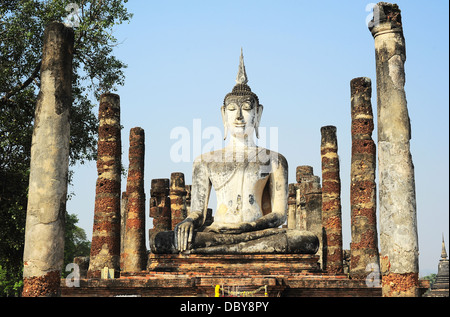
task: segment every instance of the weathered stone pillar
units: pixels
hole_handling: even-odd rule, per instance
[[[144,177],[145,134],[142,128],[137,127],[130,130],[129,166],[127,184],[127,206],[123,254],[123,271],[134,272],[145,270],[147,262],[145,239],[145,202]]]
[[[120,213],[121,185],[121,139],[120,116],[120,99],[119,95],[107,93],[100,96],[99,117],[99,130],[98,143],[97,166],[98,176],[96,184],[96,190],[93,231],[88,274],[88,278],[100,278],[102,268],[107,267],[114,270],[118,274],[120,267]]]
[[[351,110],[352,126],[351,130],[352,140],[351,173],[351,186],[350,190],[351,212],[351,242],[350,247],[351,251],[350,272],[351,277],[355,279],[365,279],[372,270],[379,271],[379,262],[376,217],[376,185],[375,181],[376,159],[376,147],[372,137],[372,133],[374,126],[371,99],[371,79],[364,77],[359,77],[352,80],[350,84],[351,88]]]
[[[62,23],[53,22],[49,24],[45,30],[41,68],[40,72],[41,86],[36,105],[35,120],[32,139],[30,171],[24,253],[24,268],[23,272],[24,284],[22,295],[27,297],[50,296],[58,296],[60,291],[60,280],[64,257],[64,235],[69,157],[70,126],[69,121],[69,114],[72,101],[72,66],[74,35],[73,29],[65,27]]]
[[[292,183],[288,185],[288,212],[287,227],[290,229],[294,229],[297,227],[296,216],[296,188],[294,183]]]
[[[326,126],[321,128],[321,149],[322,171],[322,216],[324,253],[323,254],[323,262],[324,270],[330,273],[339,274],[343,273],[342,229],[341,206],[340,191],[341,193],[340,173],[337,139],[335,126]]]
[[[298,184],[296,184],[297,190],[297,198],[298,205],[297,209],[298,211],[297,215],[301,214],[301,221],[297,221],[297,229],[309,231],[315,234],[319,239],[320,244],[319,249],[316,254],[320,256],[319,261],[323,267],[322,259],[323,251],[323,241],[322,232],[323,228],[322,223],[322,190],[320,184],[320,179],[318,176],[314,176],[313,171],[313,167],[309,166],[298,166],[296,170],[296,177]]]
[[[187,191],[186,193],[184,174],[179,172],[174,172],[176,173],[171,173],[171,179],[169,195],[170,199],[171,211],[171,230],[173,230],[177,224],[184,220],[187,216],[187,211],[185,203],[186,199]]]
[[[169,179],[153,179],[151,182],[151,186],[150,213],[150,217],[153,218],[153,228],[149,229],[149,240],[155,234],[162,231],[167,231],[171,230],[171,210],[169,194]]]
[[[369,24],[369,28],[374,38],[375,48],[377,83],[378,149],[379,179],[380,242],[380,262],[382,274],[382,282],[383,296],[419,296],[419,289],[418,275],[419,270],[418,259],[418,238],[417,225],[414,170],[410,149],[411,130],[404,87],[405,81],[404,63],[406,59],[405,47],[400,10],[396,4],[381,2],[374,6],[374,18]]]
[[[120,270],[123,271],[123,267],[124,261],[123,263],[124,249],[124,243],[126,227],[127,211],[128,200],[126,191],[124,191],[123,193],[122,191],[121,208],[121,218],[120,239]]]
[[[191,199],[191,195],[192,185],[187,185],[185,186],[186,192],[186,213],[188,214],[190,213]]]

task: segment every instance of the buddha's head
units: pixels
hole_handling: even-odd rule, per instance
[[[236,83],[232,91],[225,96],[223,105],[221,109],[225,132],[224,140],[227,138],[228,130],[233,137],[253,137],[253,132],[255,131],[257,137],[259,137],[258,132],[259,125],[263,109],[263,106],[259,103],[259,99],[257,95],[251,91],[250,87],[247,84],[248,81],[245,69],[242,50],[241,49],[240,63]]]

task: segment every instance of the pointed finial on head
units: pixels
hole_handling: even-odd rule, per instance
[[[241,46],[241,51],[239,68],[236,80],[236,84],[247,84],[248,82],[248,80],[245,68],[243,54],[243,50]]]

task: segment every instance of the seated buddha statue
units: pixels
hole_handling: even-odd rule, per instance
[[[254,136],[258,137],[258,129],[263,109],[256,94],[249,87],[241,50],[239,70],[235,85],[231,93],[226,95],[221,111],[225,132],[225,139],[230,136],[229,144],[221,150],[203,154],[194,160],[192,177],[191,206],[189,215],[171,231],[160,232],[151,238],[150,245],[153,253],[233,254],[299,253],[306,254],[315,254],[319,246],[319,239],[310,232],[279,227],[286,221],[288,192],[288,165],[286,160],[281,154],[257,146],[254,141]],[[204,226],[211,188],[215,189],[217,200],[217,207],[213,222],[208,226]]]

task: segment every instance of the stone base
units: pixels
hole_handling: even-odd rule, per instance
[[[149,254],[147,270],[150,272],[169,272],[189,274],[213,275],[217,276],[224,275],[230,276],[237,275],[241,277],[245,276],[260,275],[287,275],[301,273],[311,273],[320,271],[319,262],[319,256],[314,255],[292,254],[269,254],[247,255],[243,254],[233,255],[198,255],[192,254],[188,255],[170,254],[159,255],[155,254]]]
[[[349,279],[347,275],[342,274],[336,275],[320,271],[317,264],[318,256],[312,255],[286,254],[236,255],[158,255],[150,254],[148,260],[148,270],[139,272],[120,272],[120,277],[112,279],[80,279],[78,285],[74,287],[64,279],[61,280],[61,297],[104,297],[127,296],[150,297],[214,297],[219,287],[219,296],[290,297],[378,297],[382,295],[381,287],[369,287],[364,280]],[[422,295],[431,285],[422,283],[420,287]]]
[[[189,274],[190,275],[171,272],[142,272],[122,273],[120,278],[107,280],[89,279],[81,279],[79,287],[67,287],[65,281],[61,280],[61,296],[66,297],[109,297],[124,296],[147,297],[214,297],[216,293],[216,286],[220,286],[220,297],[250,296],[257,297],[381,297],[381,287],[367,287],[364,281],[348,279],[346,275],[335,275],[308,273],[301,273],[290,275],[251,275],[241,276],[237,274],[230,276],[225,275]]]
[[[233,255],[178,255],[174,254],[162,255],[150,254],[148,260],[148,270],[139,272],[121,272],[118,279],[101,280],[97,279],[81,279],[79,287],[70,288],[62,286],[62,296],[99,296],[103,297],[112,296],[171,297],[177,296],[192,297],[214,297],[219,286],[219,296],[295,297],[302,296],[326,297],[341,296],[381,296],[381,288],[368,288],[364,281],[351,280],[345,275],[334,275],[321,272],[318,263],[319,256],[313,255],[287,254]]]

